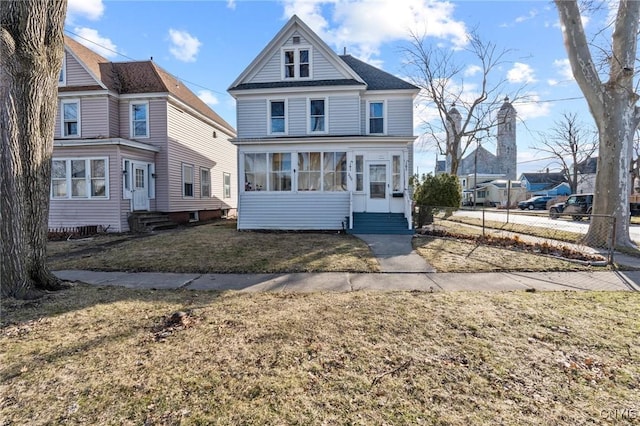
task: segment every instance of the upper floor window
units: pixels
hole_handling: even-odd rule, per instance
[[[76,137],[80,136],[80,100],[72,100],[68,101],[62,101],[62,133],[63,137]]]
[[[286,133],[285,101],[270,101],[270,133]]]
[[[108,176],[107,158],[86,158],[84,159],[52,159],[52,174],[51,197],[55,199],[66,198],[107,198]]]
[[[142,137],[149,137],[148,106],[148,102],[141,102],[139,103],[130,103],[131,129],[131,138]]]
[[[384,102],[370,102],[369,105],[368,133],[373,134],[384,134]]]
[[[306,48],[296,48],[296,49],[283,50],[283,79],[307,78],[310,77],[310,49]]]
[[[317,99],[315,100],[310,100],[309,108],[310,114],[310,119],[309,132],[325,132],[325,99]]]

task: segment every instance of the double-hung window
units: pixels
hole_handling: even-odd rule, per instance
[[[52,159],[52,174],[51,197],[55,199],[76,198],[107,198],[108,174],[107,158],[92,158],[90,159]]]
[[[149,131],[148,110],[149,106],[148,102],[130,103],[131,131],[131,138],[149,137]]]
[[[300,152],[298,155],[298,191],[318,191],[322,189],[322,179],[321,152]]]
[[[183,192],[183,197],[194,197],[194,169],[192,165],[182,164],[182,170]]]
[[[226,173],[223,173],[223,198],[231,198],[231,175],[232,174],[224,172]]]
[[[384,134],[384,102],[369,102],[369,118],[368,122],[369,126],[369,134]]]
[[[291,191],[291,186],[292,182],[291,175],[291,153],[269,153],[269,185],[268,190],[273,191]]]
[[[275,134],[285,134],[286,132],[285,101],[270,101],[270,133]]]
[[[347,156],[346,152],[323,152],[323,191],[345,191],[347,188]]]
[[[288,49],[283,51],[283,78],[285,79],[310,78],[310,64],[311,52],[309,48],[297,48],[293,49]]]
[[[200,171],[201,198],[207,198],[211,196],[211,179],[210,170],[205,168],[201,168]]]
[[[80,137],[80,100],[66,100],[61,102],[62,110],[62,137]]]
[[[312,99],[309,103],[309,111],[310,115],[309,128],[310,133],[324,133],[326,130],[325,99]]]
[[[59,86],[65,86],[66,84],[66,55],[67,54],[63,55],[63,60],[62,65],[59,76],[58,83]]]

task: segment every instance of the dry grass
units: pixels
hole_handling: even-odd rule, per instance
[[[633,422],[620,416],[640,407],[640,349],[639,294],[626,292],[606,293],[412,293],[250,294],[177,291],[163,292],[78,286],[33,302],[2,301],[3,323],[0,334],[0,416],[5,424],[116,424],[121,425],[220,424],[427,424],[450,425],[491,424],[548,425],[611,424],[615,412],[621,424]],[[182,327],[164,328],[167,318],[178,310],[187,312],[190,320]]]
[[[49,265],[53,270],[80,269],[112,271],[187,272],[198,273],[262,273],[331,271],[374,272],[380,269],[378,264],[365,243],[353,236],[330,233],[285,233],[237,232],[234,221],[222,221],[211,224],[163,232],[142,237],[105,235],[85,240],[57,241],[48,243]]]
[[[603,269],[572,262],[557,258],[503,248],[480,245],[466,240],[462,241],[453,239],[430,237],[420,237],[413,240],[414,249],[423,257],[439,272],[466,272],[471,273],[509,271],[574,271]],[[456,228],[458,232],[462,228]]]

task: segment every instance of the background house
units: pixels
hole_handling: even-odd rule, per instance
[[[239,149],[239,182],[238,229],[347,229],[353,232],[411,232],[411,195],[409,179],[413,166],[413,100],[419,89],[403,80],[348,55],[338,55],[297,17],[293,16],[228,89],[237,102],[238,137],[232,141]]]
[[[235,136],[235,130],[178,80],[152,61],[115,63],[107,60],[71,38],[65,37],[65,55],[58,88],[59,104],[54,139],[49,227],[54,229],[93,226],[112,232],[129,231],[129,216],[134,212],[160,212],[177,222],[204,220],[235,212],[237,204],[237,178],[236,147],[228,141]]]
[[[562,196],[571,194],[571,189],[564,173],[562,172],[545,172],[543,173],[525,173],[521,174],[520,179],[529,196],[541,195],[556,196]]]

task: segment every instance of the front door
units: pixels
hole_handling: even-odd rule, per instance
[[[132,191],[133,209],[134,211],[145,210],[149,210],[148,182],[147,169],[146,165],[142,164],[133,164],[133,174]]]
[[[390,203],[389,202],[390,197],[389,190],[389,161],[376,161],[367,163],[367,200],[366,211],[371,213],[380,212],[389,212]]]

